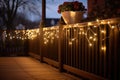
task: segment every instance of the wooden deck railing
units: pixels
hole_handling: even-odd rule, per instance
[[[55,26],[47,28],[43,28],[42,30],[43,30],[42,34],[40,34],[40,36],[34,39],[29,41],[30,48],[30,55],[39,59],[43,59],[43,61],[55,66],[59,68],[60,71],[64,70],[63,69],[75,74],[91,80],[119,80],[120,78],[119,73],[120,75],[120,68],[119,70],[120,64],[120,39],[120,18],[115,18],[117,19],[98,20],[91,22],[82,23],[66,25]]]
[[[23,33],[23,30],[0,30],[0,56],[27,56],[28,54],[27,55],[28,50],[28,46],[27,42],[28,40],[24,38],[26,38]]]

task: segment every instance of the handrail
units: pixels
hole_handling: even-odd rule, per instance
[[[120,18],[114,18],[110,19],[104,19],[102,20],[96,19],[96,21],[85,22],[81,23],[69,24],[67,26],[65,25],[64,24],[64,28],[77,27],[79,27],[92,26],[98,25],[102,24],[100,25],[105,24],[111,24],[120,22]],[[69,26],[70,27],[68,27],[68,26]]]

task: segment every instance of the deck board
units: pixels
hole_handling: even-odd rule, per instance
[[[71,77],[59,72],[58,69],[55,68],[49,65],[44,63],[40,63],[39,61],[34,59],[30,57],[0,57],[0,80],[82,80],[80,79],[75,77]]]

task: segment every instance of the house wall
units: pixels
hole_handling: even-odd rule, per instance
[[[88,0],[88,17],[89,15],[89,14],[96,5],[100,6],[103,5],[101,6],[105,5],[105,0]]]

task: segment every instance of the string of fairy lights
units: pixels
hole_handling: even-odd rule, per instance
[[[111,31],[115,29],[116,27],[120,32],[120,20],[118,19],[102,20],[96,19],[96,21],[92,22],[79,23],[75,24],[65,25],[63,26],[63,30],[60,32],[63,32],[67,37],[68,43],[71,47],[73,43],[77,40],[79,40],[79,38],[85,38],[88,43],[88,44],[91,48],[97,40],[98,42],[98,36],[102,35],[101,36],[101,40],[103,43],[101,47],[101,50],[105,51],[106,49],[106,45],[104,43],[105,40],[110,37],[112,33]],[[40,33],[41,33],[39,29],[33,29],[29,30],[16,30],[11,32],[3,31],[2,36],[3,36],[8,39],[19,39],[23,40],[28,39],[33,39],[37,37],[40,37]],[[53,26],[51,27],[43,28],[43,38],[44,44],[53,43],[55,39],[59,40],[59,35],[60,31],[59,31],[61,26]],[[109,27],[110,33],[109,31],[109,36],[106,36],[106,31],[108,31],[104,28],[106,28],[106,25],[108,29]]]
[[[55,38],[59,38],[59,26],[53,27],[55,26],[48,28],[43,28],[43,32],[44,32],[43,36],[44,44],[46,44],[50,42],[53,43],[53,41]]]
[[[29,39],[33,39],[39,35],[40,35],[39,30],[40,29],[33,29],[31,30],[20,30],[10,31],[6,31],[6,30],[2,32],[1,38],[2,37],[3,38],[12,40],[13,39],[19,39],[24,40]]]
[[[100,34],[102,38],[101,39],[101,43],[103,43],[105,44],[101,44],[101,50],[106,51],[106,46],[105,43],[104,42],[108,37],[109,39],[112,33],[111,31],[115,29],[113,28],[117,28],[120,32],[120,23],[115,24],[115,21],[109,20],[98,20],[97,18],[96,22],[91,23],[93,22],[89,22],[86,24],[87,23],[80,25],[82,24],[69,25],[64,27],[64,28],[67,32],[67,36],[69,36],[67,38],[69,42],[69,45],[72,45],[77,39],[78,41],[78,35],[80,37],[84,36],[86,39],[90,47],[93,46],[94,42],[96,42],[98,39],[98,32],[100,37]],[[110,30],[109,34],[110,32],[109,36],[106,36],[106,29],[103,29],[107,26],[106,25],[109,27]],[[77,36],[71,37],[70,37],[70,34],[74,34]],[[72,31],[69,29],[73,29],[73,31]],[[99,31],[97,32],[94,31]],[[65,29],[66,28],[68,29]],[[79,29],[76,29],[77,28]],[[94,30],[95,29],[97,30]]]
[[[89,22],[82,24],[81,23],[75,24],[65,25],[63,28],[63,33],[64,31],[67,37],[68,43],[68,44],[72,46],[72,45],[76,40],[80,40],[77,38],[84,36],[87,41],[89,46],[92,47],[97,40],[98,40],[98,36],[102,35],[101,36],[101,44],[102,42],[101,46],[101,50],[106,51],[106,47],[105,43],[104,43],[106,39],[110,37],[112,33],[111,32],[113,30],[115,29],[113,28],[118,28],[120,32],[120,23],[117,23],[116,25],[116,21],[112,20],[98,20],[98,19],[94,22]],[[46,44],[50,42],[53,43],[53,41],[55,38],[59,38],[59,27],[53,27],[49,28],[45,28],[43,29],[44,35],[43,33],[44,40],[44,44]],[[109,36],[106,36],[106,31],[105,27],[108,26],[110,30],[110,33]],[[73,38],[72,36],[73,34]]]

